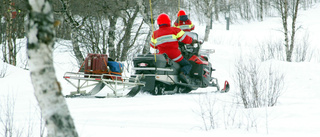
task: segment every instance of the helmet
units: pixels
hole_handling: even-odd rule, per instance
[[[170,26],[171,22],[171,21],[168,15],[163,13],[159,15],[157,19],[157,24],[159,25],[166,24]]]
[[[178,17],[183,15],[187,15],[186,14],[184,10],[180,10],[177,15]]]

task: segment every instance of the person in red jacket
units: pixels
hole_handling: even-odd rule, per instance
[[[181,42],[187,44],[192,44],[197,42],[197,40],[193,40],[192,38],[185,34],[185,32],[180,29],[175,27],[171,27],[171,21],[168,15],[163,13],[158,16],[157,21],[158,26],[159,24],[159,29],[153,32],[150,44],[151,47],[159,50],[159,54],[161,54],[166,53],[170,59],[180,64],[181,68],[180,70],[181,72],[179,76],[183,82],[188,83],[190,79],[188,75],[191,69],[192,69],[192,65],[183,57],[180,50],[179,51],[179,46],[178,42]]]
[[[174,24],[174,28],[175,27],[182,29],[184,31],[189,32],[193,30],[194,30],[195,26],[188,18],[188,17],[185,12],[184,10],[180,10],[177,15],[178,18],[177,19]]]

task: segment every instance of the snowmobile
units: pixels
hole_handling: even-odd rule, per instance
[[[188,93],[199,88],[216,87],[217,91],[222,92],[228,92],[230,87],[228,81],[225,80],[224,87],[221,91],[218,83],[218,79],[211,76],[213,71],[215,71],[212,66],[208,59],[209,55],[215,51],[211,50],[201,50],[202,42],[198,42],[193,45],[187,44],[179,43],[179,47],[183,56],[191,63],[193,67],[189,74],[190,80],[189,84],[183,82],[179,78],[180,69],[180,65],[172,60],[165,54],[151,54],[137,55],[133,60],[134,66],[133,70],[136,72],[131,77],[141,77],[140,81],[146,85],[141,88],[142,92],[147,92],[153,95],[162,95],[180,93]],[[194,39],[198,40],[198,34],[191,32],[186,32],[186,34]]]

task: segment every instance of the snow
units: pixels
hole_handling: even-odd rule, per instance
[[[241,53],[246,57],[254,53],[257,44],[273,40],[282,40],[281,21],[279,17],[267,18],[262,22],[243,22],[231,25],[229,31],[225,30],[225,22],[216,22],[210,34],[210,40],[204,43],[204,49],[215,49],[215,53],[211,55],[211,61],[217,70],[214,74],[219,80],[221,86],[225,79],[231,83],[231,91],[225,94],[219,93],[210,93],[213,89],[208,88],[200,89],[189,94],[154,96],[142,93],[132,98],[66,98],[67,103],[79,134],[83,137],[102,137],[106,136],[123,137],[131,136],[136,137],[180,136],[187,137],[204,136],[202,137],[217,136],[257,137],[268,136],[276,137],[281,136],[306,136],[311,137],[320,135],[320,111],[319,107],[320,101],[320,67],[319,54],[320,47],[316,44],[320,42],[318,38],[320,31],[320,19],[316,18],[320,12],[320,4],[311,9],[299,12],[298,23],[302,28],[298,33],[309,33],[310,45],[315,52],[313,59],[309,62],[287,62],[276,60],[269,60],[262,63],[264,65],[272,64],[277,67],[278,71],[285,74],[285,89],[280,97],[276,106],[250,109],[245,109],[240,105],[236,104],[235,95],[237,91],[234,87],[233,76],[235,62]],[[20,129],[32,126],[34,136],[38,136],[40,127],[40,115],[36,100],[33,94],[33,88],[28,71],[0,62],[0,72],[6,67],[6,76],[0,79],[0,112],[4,111],[7,98],[15,101],[14,113],[14,127]],[[58,47],[54,51],[54,63],[57,77],[61,84],[64,95],[75,89],[62,78],[65,72],[77,70],[76,62],[65,45],[59,43],[54,46]],[[200,113],[200,106],[207,110],[212,108],[215,129],[206,131]],[[196,31],[203,39],[204,26],[196,26]],[[0,127],[0,136],[4,132]],[[25,52],[23,48],[20,52]],[[67,41],[62,43],[69,44]]]

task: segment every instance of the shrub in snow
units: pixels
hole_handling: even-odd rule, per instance
[[[240,99],[245,108],[254,108],[266,106],[275,106],[281,94],[284,86],[284,75],[276,70],[278,69],[273,68],[272,63],[262,63],[252,58],[245,60],[244,58],[240,57],[238,61],[236,62],[235,67],[235,73],[234,78],[235,84],[237,91],[237,95]]]
[[[274,59],[278,60],[285,61],[285,52],[284,47],[281,40],[268,40],[267,42],[259,43],[257,54],[261,61],[264,61]]]
[[[217,99],[212,99],[210,95],[209,97],[209,94],[207,94],[203,96],[199,96],[198,102],[197,103],[199,106],[199,110],[194,112],[200,116],[203,123],[204,129],[207,131],[213,129],[215,129],[217,125],[217,122],[216,122],[218,111],[216,111],[216,106],[215,108],[216,100]]]
[[[302,39],[298,42],[294,48],[293,55],[293,60],[297,62],[311,61],[313,54],[314,56],[315,50],[311,49],[309,39],[309,33],[305,33],[302,37]]]

